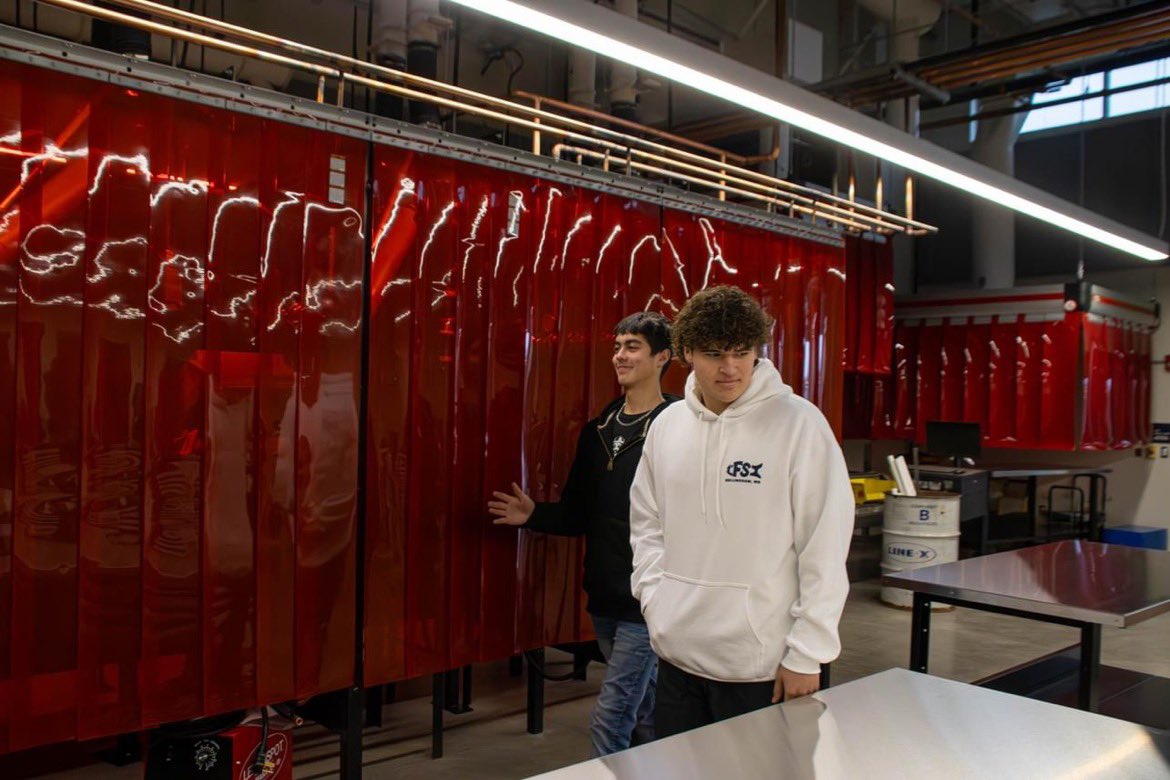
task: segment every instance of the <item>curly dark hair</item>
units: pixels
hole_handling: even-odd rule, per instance
[[[687,301],[673,323],[673,334],[677,356],[684,358],[686,350],[752,348],[759,348],[768,340],[772,320],[753,297],[738,287],[724,285],[714,287],[698,292]]]

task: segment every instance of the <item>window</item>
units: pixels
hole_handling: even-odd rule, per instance
[[[1109,116],[1117,116],[1160,108],[1167,106],[1170,95],[1167,84],[1156,85],[1109,95]],[[1113,70],[1109,74],[1110,89],[1170,79],[1170,58],[1163,59]]]
[[[1024,133],[1099,120],[1107,116],[1113,117],[1170,107],[1170,83],[1158,83],[1170,81],[1170,57],[1075,78],[1055,91],[1034,94],[1031,108],[1020,132]],[[1098,96],[1051,105],[1047,104],[1093,93]],[[1150,83],[1148,87],[1137,86]]]

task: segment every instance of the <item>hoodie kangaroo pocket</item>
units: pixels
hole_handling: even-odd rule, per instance
[[[710,583],[666,572],[648,607],[646,617],[653,647],[658,655],[685,670],[706,678],[723,681],[753,681],[771,677],[761,671],[764,649],[750,618],[748,604],[748,585],[733,583]]]

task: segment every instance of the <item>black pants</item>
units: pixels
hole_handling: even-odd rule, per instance
[[[775,682],[737,683],[713,681],[688,673],[664,660],[660,658],[655,703],[655,732],[659,739],[770,706]]]

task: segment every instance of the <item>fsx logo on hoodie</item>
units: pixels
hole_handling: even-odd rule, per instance
[[[762,473],[761,473],[764,463],[754,464],[744,461],[735,461],[726,468],[727,477],[724,482],[728,482],[758,484],[762,483]]]

